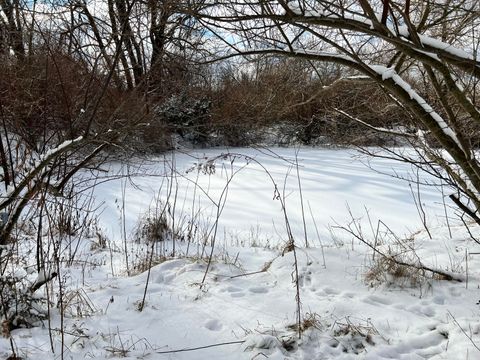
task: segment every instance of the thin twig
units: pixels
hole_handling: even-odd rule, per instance
[[[186,352],[193,351],[210,348],[215,347],[223,346],[227,345],[242,344],[246,341],[244,340],[238,340],[240,341],[235,341],[219,343],[202,346],[190,348],[186,348],[173,350],[161,351],[157,351],[154,353],[161,354],[166,354],[182,352]]]
[[[318,240],[319,241],[322,254],[323,262],[323,267],[326,268],[326,263],[324,250],[324,246],[321,239],[317,225],[315,218],[314,218],[312,210],[309,201],[307,201],[307,203],[309,210],[315,229]]]
[[[480,351],[480,347],[474,342],[471,336],[466,333],[466,332],[458,322],[451,312],[448,309],[447,311],[448,313],[452,318],[454,322],[460,329],[464,334],[470,341],[475,348],[479,351]]]
[[[240,277],[244,277],[257,274],[263,273],[267,270],[262,270],[264,269],[252,272],[241,274],[230,276],[229,279],[232,279]]]
[[[299,149],[296,149],[295,154],[295,161],[296,175],[298,184],[300,201],[303,226],[304,233],[305,247],[309,247],[308,239],[307,234],[307,229],[305,216],[304,205],[303,195],[300,176],[298,160],[298,155]]]

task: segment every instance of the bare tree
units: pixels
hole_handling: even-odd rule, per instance
[[[47,259],[43,245],[47,238],[53,239],[54,226],[62,221],[61,216],[71,219],[77,205],[70,200],[82,189],[74,186],[75,175],[87,168],[93,170],[112,155],[108,148],[123,149],[124,140],[146,126],[149,114],[141,93],[122,91],[120,86],[122,81],[118,66],[126,37],[122,36],[128,29],[125,21],[119,23],[120,43],[111,52],[109,37],[104,38],[100,27],[94,27],[95,19],[86,6],[80,5],[42,10],[42,22],[35,20],[36,10],[7,0],[0,4],[0,32],[5,20],[12,16],[19,34],[9,30],[7,41],[1,42],[0,115],[0,159],[2,163],[0,202],[0,285],[2,296],[0,303],[0,316],[7,329],[17,326],[31,326],[37,317],[31,319],[27,316],[36,291],[60,274],[61,235],[53,243],[54,248]],[[36,222],[37,239],[35,245],[37,280],[27,285],[22,279],[7,276],[14,254],[15,247],[22,238],[23,215],[27,209],[31,223]],[[75,21],[63,23],[64,15],[77,10],[87,21],[79,25]],[[88,49],[83,47],[90,34],[99,44]],[[73,30],[78,25],[88,27],[87,31],[79,34]],[[51,29],[58,21],[73,28],[63,28]],[[69,208],[57,212],[52,204],[60,204]],[[136,1],[129,2],[126,11],[129,15]],[[59,282],[61,303],[62,286]],[[27,313],[20,314],[26,308]]]
[[[0,245],[7,243],[25,205],[44,190],[61,196],[63,188],[79,170],[104,157],[107,147],[123,145],[129,134],[141,132],[153,118],[147,100],[155,86],[145,86],[155,78],[152,73],[161,73],[170,57],[187,54],[201,37],[191,16],[182,11],[184,3],[171,1],[151,2],[112,0],[92,4],[81,0],[38,8],[33,4],[16,0],[1,0],[0,5],[0,44],[3,77],[0,81],[0,119],[2,126],[0,140],[0,157],[2,161],[4,192],[0,201],[0,211],[8,215],[1,227]]]
[[[278,1],[249,0],[245,1],[211,1],[195,14],[215,38],[218,45],[214,56],[225,58],[241,55],[246,56],[263,55],[292,57],[314,62],[333,62],[351,70],[346,72],[350,81],[375,82],[405,113],[415,126],[409,133],[403,132],[394,134],[405,136],[419,152],[420,158],[401,157],[434,174],[455,188],[456,193],[451,195],[456,204],[473,216],[480,208],[480,166],[474,140],[478,133],[472,135],[472,129],[480,124],[480,110],[478,104],[478,94],[480,75],[480,58],[477,51],[479,46],[480,12],[477,1],[465,0],[411,2],[360,0],[312,1],[308,0]],[[344,112],[346,118],[368,125],[368,117],[359,119]]]
[[[2,16],[0,16],[0,37],[4,39],[0,39],[0,52],[5,52],[11,49],[15,56],[21,59],[25,56],[25,48],[23,31],[24,29],[24,24],[21,9],[20,0],[0,0],[0,8]]]

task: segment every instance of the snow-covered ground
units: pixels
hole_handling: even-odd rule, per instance
[[[63,269],[63,278],[72,299],[66,308],[64,347],[64,359],[106,358],[159,359],[480,359],[479,272],[479,249],[459,223],[437,187],[414,185],[384,174],[418,178],[409,166],[383,159],[372,160],[369,169],[353,150],[296,149],[229,149],[230,155],[217,160],[214,171],[208,160],[227,151],[217,149],[191,154],[170,154],[164,159],[154,159],[140,168],[130,167],[132,178],[99,183],[94,190],[97,203],[103,203],[99,216],[99,233],[107,238],[106,249],[97,248],[95,237],[80,240],[77,262]],[[142,226],[137,222],[163,210],[174,232],[180,235],[192,229],[194,243],[178,238],[155,245],[156,254],[170,255],[175,247],[176,257],[159,263],[148,273],[138,273],[133,267],[147,262],[147,245],[133,242],[135,232]],[[14,331],[12,338],[19,355],[26,359],[61,358],[60,316],[54,308],[51,325],[55,354],[51,356],[48,326]],[[427,271],[393,265],[341,227],[350,228],[380,251],[401,261],[444,271],[463,281],[448,281]],[[297,246],[295,252],[286,248],[288,236],[282,202]],[[295,299],[299,289],[303,333],[300,339],[296,333],[297,305]],[[9,355],[10,342],[6,339],[0,339],[0,359]],[[432,240],[424,228],[418,210],[419,194]],[[202,286],[213,237],[215,242],[213,261]],[[113,164],[109,174],[128,171],[123,165]],[[139,311],[148,277],[148,287],[143,311]],[[420,174],[422,182],[431,183],[435,180]],[[192,168],[194,164],[203,164],[200,172]],[[127,262],[134,275],[127,277]],[[447,228],[445,214],[451,217]],[[480,232],[472,227],[474,236]]]
[[[319,246],[319,239],[330,243],[332,226],[350,221],[349,208],[354,217],[367,217],[367,211],[375,225],[379,218],[400,236],[408,235],[423,226],[411,192],[417,197],[416,184],[410,189],[408,182],[388,175],[416,179],[418,174],[409,165],[382,159],[370,159],[352,150],[300,149],[275,148],[271,149],[216,149],[185,154],[177,153],[150,163],[143,163],[141,168],[114,166],[114,173],[132,173],[131,181],[105,182],[97,187],[97,199],[103,198],[107,206],[101,217],[109,237],[121,236],[119,222],[118,205],[123,201],[122,186],[126,186],[124,201],[127,207],[126,232],[131,231],[148,206],[155,207],[158,195],[165,200],[170,190],[170,203],[177,195],[176,210],[181,215],[190,215],[193,206],[195,214],[200,208],[202,219],[210,221],[216,217],[217,203],[230,178],[225,206],[219,220],[219,236],[228,240],[246,240],[254,234],[263,245],[268,238],[270,245],[281,243],[286,238],[284,220],[280,202],[274,200],[275,183],[281,197],[285,196],[285,205],[294,235],[301,241],[304,237],[300,195],[296,164],[297,159],[303,198],[304,215],[307,226],[307,239]],[[434,227],[445,224],[445,211],[440,188],[431,186],[421,186],[421,200],[428,215],[428,225]],[[216,161],[214,174],[205,174],[192,169],[193,164],[205,164],[206,160],[228,153],[232,155]],[[170,174],[172,162],[177,170],[172,191],[168,180],[161,176],[143,176],[145,172],[151,175]],[[435,179],[421,174],[419,179],[425,182],[436,183]],[[317,226],[319,237],[317,233],[312,216]]]

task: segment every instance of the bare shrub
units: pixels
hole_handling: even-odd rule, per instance
[[[381,284],[385,284],[388,286],[418,287],[425,283],[428,279],[432,279],[431,274],[420,268],[404,265],[395,260],[401,258],[403,263],[408,256],[407,254],[390,254],[390,257],[377,257],[369,267],[364,276],[364,279],[367,284],[371,286],[377,286]]]
[[[372,264],[365,274],[365,279],[368,284],[372,286],[377,286],[381,284],[415,287],[421,287],[428,279],[432,279],[452,281],[462,281],[462,276],[432,266],[426,265],[416,251],[414,237],[403,239],[399,237],[387,226],[380,219],[375,230],[368,213],[367,215],[372,233],[371,240],[363,233],[361,219],[355,219],[350,209],[348,209],[351,219],[350,223],[346,226],[335,226],[352,236],[352,247],[354,239],[365,245],[372,251],[371,258]]]
[[[133,240],[135,244],[133,248],[132,261],[133,272],[129,275],[142,273],[159,264],[167,260],[171,256],[167,252],[167,241],[173,240],[174,234],[169,224],[167,217],[163,211],[157,211],[151,208],[145,215],[141,217],[137,223],[133,233]],[[164,208],[160,204],[160,208]]]
[[[172,232],[169,226],[166,216],[163,214],[157,214],[150,212],[138,221],[134,234],[134,240],[139,243],[140,242],[144,242],[148,243],[153,242],[159,242],[166,241],[172,238]]]
[[[310,313],[308,312],[304,314],[302,321],[300,324],[300,330],[302,333],[308,330],[314,329],[318,330],[322,330],[323,326],[319,315],[315,313]],[[296,324],[289,325],[288,328],[293,330],[297,333],[299,331],[297,322]]]
[[[226,64],[219,75],[219,83],[212,93],[212,128],[218,139],[226,145],[241,146],[264,141],[269,129],[280,123],[298,123],[301,119],[311,117],[312,109],[308,102],[302,106],[298,105],[312,94],[315,85],[318,81],[314,77],[314,69],[305,63],[300,61],[285,59],[255,59],[248,70],[237,69],[234,64]]]
[[[44,297],[35,293],[36,289],[36,282],[31,280],[27,273],[19,271],[12,273],[4,272],[0,278],[0,318],[5,333],[18,328],[28,328],[39,325],[48,318],[47,305],[47,299]]]
[[[63,313],[67,316],[80,318],[94,315],[98,311],[93,303],[88,296],[86,292],[82,288],[77,290],[67,291],[64,296],[64,300],[62,305],[62,309]]]
[[[429,281],[434,280],[450,280],[455,279],[448,272],[438,269],[433,269],[423,264],[420,257],[416,252],[414,242],[414,238],[398,239],[393,243],[388,245],[379,246],[382,255],[374,257],[372,262],[365,274],[364,279],[367,284],[371,286],[378,286],[382,284],[389,286],[395,286],[415,288],[421,288],[426,285],[429,286]]]
[[[344,318],[346,319],[336,320],[332,327],[333,337],[331,343],[332,348],[340,346],[343,352],[350,353],[359,354],[365,351],[366,347],[369,346],[375,345],[373,337],[379,333],[374,326],[368,320],[363,322],[354,323],[349,317]]]

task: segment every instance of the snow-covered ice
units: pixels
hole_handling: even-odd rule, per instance
[[[194,203],[194,210],[200,208],[204,218],[211,219],[217,210],[214,204],[218,200],[229,176],[238,169],[228,188],[227,200],[219,222],[221,237],[248,237],[252,231],[264,239],[270,238],[275,245],[284,238],[284,220],[279,201],[274,200],[274,185],[269,175],[273,178],[281,194],[285,194],[285,203],[294,234],[298,238],[303,238],[303,226],[295,163],[295,149],[277,148],[268,150],[228,149],[216,149],[184,154],[178,153],[157,160],[143,165],[141,173],[133,166],[128,170],[135,174],[130,181],[105,182],[97,186],[97,198],[105,201],[106,209],[101,216],[103,222],[110,225],[105,229],[110,237],[120,237],[120,226],[110,226],[119,223],[118,205],[122,200],[122,186],[126,186],[127,232],[131,231],[148,206],[154,206],[158,196],[165,199],[169,190],[169,185],[161,174],[171,173],[170,166],[174,163],[178,172],[174,178],[178,188],[176,209],[184,214],[189,214]],[[353,150],[335,150],[302,148],[297,156],[307,225],[307,235],[315,244],[317,237],[311,214],[315,219],[321,238],[331,237],[331,226],[348,222],[351,218],[347,211],[349,207],[355,217],[366,217],[367,210],[375,223],[379,218],[401,236],[408,235],[421,227],[422,223],[417,212],[408,181],[397,179],[389,175],[416,180],[416,174],[409,165],[382,159],[371,159]],[[429,214],[429,226],[443,225],[445,215],[441,192],[433,186],[421,186],[421,200]],[[199,174],[195,171],[188,171],[194,165],[228,152],[233,156],[216,162],[216,170],[212,175]],[[126,173],[127,169],[114,166],[114,172]],[[436,183],[435,179],[425,177],[426,182]],[[144,176],[144,171],[148,172],[151,176]],[[230,163],[233,158],[233,171]],[[197,199],[193,202],[194,192]]]

